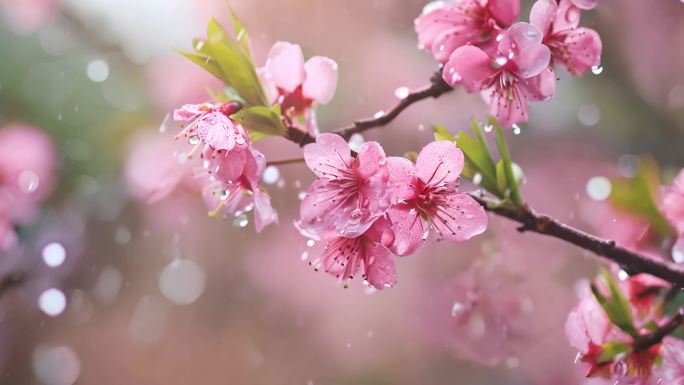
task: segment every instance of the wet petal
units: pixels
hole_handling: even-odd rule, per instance
[[[247,141],[243,135],[243,131],[238,126],[238,125],[225,115],[219,112],[212,112],[202,116],[196,123],[196,132],[202,142],[207,144],[217,150],[232,150],[238,144],[245,145]]]
[[[235,182],[242,176],[247,160],[247,156],[248,150],[234,150],[230,151],[222,150],[216,151],[207,146],[202,157],[208,162],[206,167],[208,172],[221,182]]]
[[[532,7],[530,14],[530,23],[536,27],[545,35],[549,34],[551,32],[551,28],[558,6],[555,0],[537,0]]]
[[[262,153],[255,149],[251,148],[244,151],[246,155],[246,159],[244,168],[243,175],[249,182],[252,186],[256,186],[259,182],[261,178],[266,166],[266,162],[265,157]]]
[[[305,97],[315,100],[322,104],[327,104],[332,98],[335,92],[338,80],[337,63],[332,59],[325,57],[316,56],[309,59],[305,65],[306,79],[303,84],[303,93]]]
[[[432,50],[433,55],[438,62],[445,63],[449,60],[450,55],[458,48],[468,44],[473,44],[479,42],[482,31],[475,28],[470,28],[464,25],[451,28],[445,30],[435,38]]]
[[[549,48],[541,43],[543,36],[540,30],[531,24],[527,23],[516,23],[505,32],[499,44],[498,49],[499,53],[516,65],[513,68],[517,76],[524,78],[535,76],[548,66],[550,59],[550,52]]]
[[[452,86],[459,83],[463,85],[468,92],[476,92],[482,89],[487,80],[496,74],[496,70],[492,67],[491,60],[487,54],[479,48],[470,45],[466,45],[455,50],[451,55],[443,70],[442,74],[445,81]]]
[[[184,105],[180,108],[175,110],[173,116],[174,121],[181,123],[185,123],[191,120],[196,118],[200,115],[207,112],[214,106],[206,102],[201,104],[188,104]]]
[[[376,174],[379,172],[386,174],[387,161],[385,155],[384,150],[378,142],[373,141],[364,143],[359,150],[357,158],[358,164],[357,172],[363,177],[367,178]]]
[[[396,285],[396,272],[392,254],[390,252],[387,248],[381,245],[368,242],[365,245],[365,275],[369,285],[379,290],[381,290],[386,287],[390,287]]]
[[[556,74],[552,66],[549,66],[537,76],[523,80],[519,84],[520,88],[522,89],[529,100],[538,101],[545,101],[550,99],[555,94],[556,84]]]
[[[267,193],[256,187],[253,191],[254,215],[255,227],[258,234],[267,226],[278,222],[278,213],[272,208],[270,197]]]
[[[499,22],[502,27],[506,27],[518,19],[520,12],[520,0],[488,0],[488,4],[487,6],[492,15],[497,22]]]
[[[286,42],[277,42],[270,50],[266,64],[266,68],[271,75],[271,78],[276,86],[288,92],[292,92],[303,83],[306,76],[303,53],[299,45]]]
[[[440,36],[444,37],[445,33],[449,30],[458,34],[452,34],[452,38],[460,39],[460,34],[466,35],[470,35],[475,29],[471,19],[464,11],[469,9],[482,8],[476,0],[466,0],[461,2],[458,6],[453,4],[445,3],[440,7],[419,16],[414,23],[420,46],[429,51],[434,52],[440,52],[439,46],[435,41]],[[448,58],[449,53],[445,54]]]
[[[466,194],[449,194],[446,198],[448,205],[441,206],[431,218],[432,227],[437,231],[441,238],[452,241],[462,242],[482,233],[486,230],[488,220],[484,208],[470,196]]]
[[[435,141],[430,143],[423,148],[418,156],[416,163],[416,176],[427,185],[431,185],[444,184],[456,181],[463,169],[464,163],[464,157],[462,151],[456,147],[454,143],[450,141]]]
[[[413,254],[424,242],[427,237],[428,231],[428,224],[421,216],[419,211],[411,205],[405,204],[398,204],[393,206],[387,211],[394,231],[395,239],[390,249],[397,255],[402,256]]]
[[[397,157],[389,157],[387,160],[387,164],[389,175],[389,188],[393,203],[396,203],[401,200],[407,200],[416,197],[418,193],[416,189],[416,185],[415,166],[412,162],[405,158]]]
[[[590,10],[596,7],[598,3],[598,0],[570,0],[575,6],[581,9],[586,10]],[[563,1],[568,1],[566,0],[560,0]]]
[[[574,30],[567,35],[564,43],[567,50],[567,57],[560,61],[568,71],[574,75],[581,75],[593,67],[599,65],[601,61],[602,43],[600,37],[597,32],[591,29],[581,27]]]
[[[308,167],[320,178],[334,179],[339,176],[344,172],[350,169],[353,161],[349,147],[346,141],[340,136],[336,134],[325,133],[320,135],[316,139],[316,143],[309,144],[304,147],[303,154]]]
[[[552,27],[552,33],[570,30],[578,28],[581,16],[581,12],[579,8],[574,5],[570,0],[562,0],[558,6]]]
[[[482,92],[483,97],[489,106],[488,112],[495,117],[503,128],[510,128],[513,124],[517,124],[528,120],[528,110],[527,101],[523,87],[516,85],[501,89],[497,88],[491,88]]]
[[[320,269],[342,280],[355,276],[361,266],[362,258],[361,253],[366,251],[361,249],[361,239],[355,238],[337,237],[329,241],[326,245],[325,251],[319,260],[314,262],[313,265],[316,269]]]

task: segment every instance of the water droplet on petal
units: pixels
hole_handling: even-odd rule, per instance
[[[233,223],[234,226],[239,228],[243,228],[247,226],[249,222],[249,221],[246,215],[242,214],[240,214],[234,218]]]
[[[410,92],[409,88],[403,86],[396,89],[395,88],[394,94],[398,99],[402,100],[409,96]]]
[[[191,135],[189,138],[189,143],[192,145],[196,145],[200,143],[200,139],[198,135]]]
[[[593,66],[591,69],[592,73],[596,75],[598,75],[602,73],[603,71],[603,67],[601,66]]]
[[[27,193],[31,193],[37,190],[40,181],[38,176],[35,172],[28,170],[23,170],[19,175],[17,180],[19,187],[23,192]]]

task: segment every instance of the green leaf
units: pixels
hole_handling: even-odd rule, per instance
[[[488,124],[494,127],[497,146],[503,163],[503,173],[505,176],[507,189],[510,189],[510,200],[517,206],[523,205],[523,200],[520,192],[519,185],[520,181],[515,179],[513,168],[513,164],[511,160],[510,153],[502,130],[497,120],[493,116],[489,116],[488,120]]]
[[[418,153],[414,151],[410,151],[406,153],[405,152],[404,157],[414,163],[417,161]]]
[[[226,4],[231,14],[233,23],[235,36],[237,41],[241,44],[246,52],[251,56],[251,51],[249,43],[249,36],[246,28],[239,18],[230,5],[227,0],[226,0]]]
[[[502,192],[498,189],[496,177],[496,167],[480,129],[479,125],[475,120],[471,120],[471,126],[474,137],[472,137],[463,131],[459,131],[456,137],[456,144],[463,152],[465,159],[464,169],[462,174],[466,179],[474,180],[479,173],[479,185],[492,194],[500,198],[504,198]]]
[[[259,140],[269,136],[281,136],[285,134],[285,128],[280,119],[280,108],[277,106],[271,109],[264,106],[255,106],[243,109],[230,116],[247,129],[250,134],[252,140]]]
[[[661,214],[657,203],[660,185],[660,174],[658,166],[654,159],[650,157],[645,157],[641,159],[640,167],[636,176],[632,178],[623,178],[612,181],[612,186],[610,198],[611,202],[619,209],[631,214],[647,219],[649,221],[657,235],[663,240],[669,237],[672,231],[668,222]]]
[[[447,130],[447,128],[441,125],[433,125],[433,129],[435,140],[439,141],[442,140],[456,142],[456,138]]]
[[[201,67],[214,76],[225,82],[226,82],[223,72],[221,68],[218,64],[211,56],[200,54],[191,53],[179,50],[178,52],[185,57]]]
[[[602,345],[602,351],[597,360],[598,364],[606,363],[612,361],[617,357],[621,355],[631,353],[632,347],[627,343],[619,341],[610,341]]]
[[[610,273],[606,269],[601,269],[600,276],[603,281],[606,285],[611,297],[605,297],[601,292],[596,285],[592,284],[591,289],[598,302],[602,306],[611,322],[630,335],[634,338],[638,338],[639,334],[634,325],[632,317],[632,311],[630,303],[624,295]]]

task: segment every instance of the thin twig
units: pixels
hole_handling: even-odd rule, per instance
[[[292,159],[288,159],[269,161],[268,160],[267,165],[284,165],[301,163],[305,162],[305,158],[294,158]]]
[[[640,337],[635,341],[634,350],[636,352],[645,350],[659,343],[667,336],[681,326],[684,321],[684,308],[680,308],[677,314],[672,317],[669,321],[650,334],[644,335]]]
[[[348,140],[354,133],[360,133],[369,129],[386,125],[392,121],[404,110],[411,105],[419,101],[430,98],[436,98],[454,89],[442,79],[441,71],[438,71],[432,76],[430,84],[410,92],[406,97],[400,100],[397,104],[387,111],[375,117],[358,120],[348,126],[337,129],[333,132],[338,134]],[[315,142],[315,137],[294,127],[288,127],[288,131],[286,137],[290,140],[302,146],[306,144]]]
[[[684,288],[684,268],[675,265],[651,259],[617,245],[615,241],[603,239],[563,223],[549,216],[537,213],[526,205],[516,208],[500,205],[477,194],[471,194],[486,210],[497,215],[508,218],[522,225],[517,229],[522,232],[529,231],[561,239],[606,258],[616,263],[630,275],[645,273],[661,278],[680,288]]]

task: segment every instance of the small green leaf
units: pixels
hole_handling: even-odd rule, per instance
[[[418,155],[418,153],[414,151],[410,151],[406,153],[405,152],[404,157],[414,163],[416,162]]]
[[[193,62],[201,67],[214,76],[223,81],[226,82],[224,75],[222,70],[216,61],[210,56],[205,55],[186,52],[182,51],[177,51],[182,55]]]
[[[619,341],[609,341],[602,346],[602,351],[597,360],[597,363],[600,364],[610,362],[617,358],[618,356],[626,354],[631,353],[632,347],[627,343]]]
[[[226,0],[226,4],[231,14],[233,23],[234,31],[236,39],[243,47],[246,52],[251,55],[251,50],[249,44],[249,36],[246,28],[239,18],[230,5],[227,0]]]
[[[435,140],[439,141],[442,140],[451,141],[455,143],[456,139],[447,129],[447,128],[441,125],[433,125],[433,129]]]
[[[474,137],[472,137],[463,131],[459,131],[456,137],[456,144],[463,152],[465,159],[464,169],[462,174],[466,179],[474,180],[479,173],[479,185],[492,194],[497,196],[503,199],[503,192],[497,188],[496,171],[496,167],[480,129],[479,125],[475,120],[471,120],[471,127],[473,131]]]
[[[285,134],[285,128],[280,119],[280,111],[278,106],[272,109],[264,106],[254,106],[252,107],[243,109],[230,116],[234,119],[238,121],[241,125],[247,129],[250,134],[252,140],[259,140],[269,136],[281,136]]]
[[[632,178],[623,178],[612,181],[612,186],[610,198],[611,202],[619,209],[634,215],[647,219],[651,224],[657,235],[663,240],[669,237],[672,231],[667,221],[662,215],[658,207],[657,200],[660,183],[660,174],[658,166],[654,159],[650,157],[644,157],[641,161],[640,167],[636,176]]]
[[[507,189],[510,189],[510,200],[517,206],[523,205],[523,200],[520,192],[519,185],[520,181],[516,180],[513,169],[513,164],[511,160],[510,153],[502,130],[497,120],[492,115],[488,119],[488,124],[494,127],[497,146],[503,163],[503,170],[507,184]]]
[[[633,324],[632,311],[630,303],[622,292],[611,274],[603,268],[600,273],[600,277],[606,285],[610,295],[609,299],[603,295],[596,285],[592,284],[591,287],[593,293],[599,303],[602,306],[611,322],[636,339],[640,335]]]

